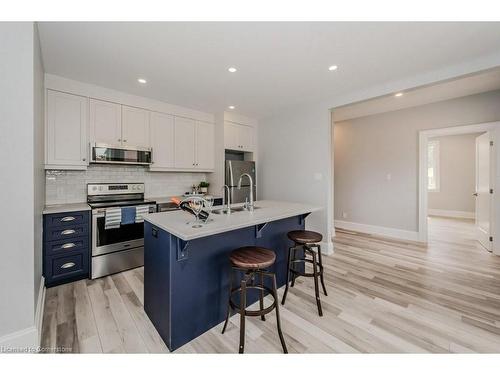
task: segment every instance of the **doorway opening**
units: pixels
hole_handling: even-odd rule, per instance
[[[419,188],[419,237],[421,242],[428,242],[429,238],[438,233],[442,235],[443,231],[462,231],[471,234],[483,248],[491,252],[494,247],[493,239],[495,210],[496,206],[494,201],[493,188],[496,176],[494,138],[497,137],[496,130],[500,127],[500,122],[481,124],[420,131],[420,140],[419,161],[420,165]]]

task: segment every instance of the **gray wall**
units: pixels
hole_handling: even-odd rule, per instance
[[[359,223],[418,232],[418,130],[482,123],[500,120],[500,90],[396,111],[343,121],[334,125],[334,143],[335,161],[334,165],[335,219]],[[347,212],[347,218],[343,217],[342,212]],[[387,174],[391,175],[390,181]]]
[[[458,135],[430,138],[439,142],[440,156],[440,191],[428,193],[428,209],[434,209],[469,212],[472,213],[475,211],[475,201],[473,194],[475,191],[475,140],[481,133]]]
[[[330,249],[332,249],[332,242],[331,238],[333,225],[330,208],[332,204],[331,145],[331,118],[328,106],[323,103],[318,105],[285,112],[285,114],[271,118],[259,120],[258,145],[259,154],[258,183],[259,199],[270,199],[291,201],[315,204],[324,210],[311,214],[306,221],[307,227],[321,232]]]
[[[1,130],[0,139],[0,164],[1,176],[0,183],[2,215],[0,217],[2,260],[0,264],[0,337],[13,332],[33,327],[34,323],[35,299],[34,287],[37,283],[34,278],[35,229],[33,215],[37,215],[34,205],[34,198],[40,196],[40,191],[35,193],[34,144],[35,140],[34,129],[34,86],[34,23],[0,23],[0,70],[1,74],[0,107]],[[38,225],[36,237],[40,235],[40,229]]]

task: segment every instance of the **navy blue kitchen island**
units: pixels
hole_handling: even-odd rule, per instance
[[[227,310],[230,266],[227,255],[234,249],[244,246],[259,246],[273,249],[276,254],[276,262],[271,269],[276,275],[278,287],[284,286],[286,278],[286,253],[292,243],[287,237],[287,233],[292,230],[304,229],[305,219],[308,214],[319,209],[312,206],[285,202],[261,201],[256,203],[257,209],[253,212],[236,212],[229,215],[211,215],[212,221],[199,228],[194,228],[187,222],[193,219],[182,211],[151,214],[145,218],[144,287],[144,308],[151,321],[170,350],[175,350],[223,321]],[[248,305],[258,300],[258,293],[248,295]]]

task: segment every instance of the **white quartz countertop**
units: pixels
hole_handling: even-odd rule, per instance
[[[212,213],[209,218],[213,220],[203,224],[202,228],[193,228],[192,224],[195,219],[194,216],[183,211],[175,211],[149,214],[145,216],[145,220],[158,227],[185,241],[209,236],[255,225],[322,210],[323,208],[307,204],[279,201],[272,201],[264,200],[255,202],[255,206],[260,207],[251,212],[245,211],[233,212],[229,215]]]
[[[44,207],[43,214],[54,214],[67,212],[80,211],[84,211],[89,210],[91,209],[89,205],[85,202],[81,202],[83,203],[71,203],[65,204],[47,205]]]

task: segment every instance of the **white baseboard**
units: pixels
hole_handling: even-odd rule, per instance
[[[461,211],[450,210],[434,209],[430,209],[429,207],[428,211],[428,215],[447,217],[454,218],[459,218],[474,219],[475,217],[475,212]]]
[[[20,350],[24,352],[27,348],[37,348],[38,332],[36,327],[32,326],[0,337],[0,352],[9,353],[8,347],[14,350]]]
[[[398,229],[371,225],[337,220],[336,219],[334,223],[336,228],[370,234],[394,238],[397,239],[413,241],[419,242],[419,233],[415,231],[410,231]]]
[[[41,278],[39,291],[34,319],[34,325],[30,327],[17,331],[11,333],[0,337],[0,352],[9,352],[9,348],[14,352],[22,351],[23,352],[27,352],[28,347],[31,353],[37,351],[39,346],[40,346],[42,329],[43,315],[46,289],[44,285],[44,277],[42,276]]]
[[[43,318],[45,299],[46,290],[43,275],[41,278],[39,290],[34,322],[37,330],[37,343],[38,347],[41,343],[42,329]]]

